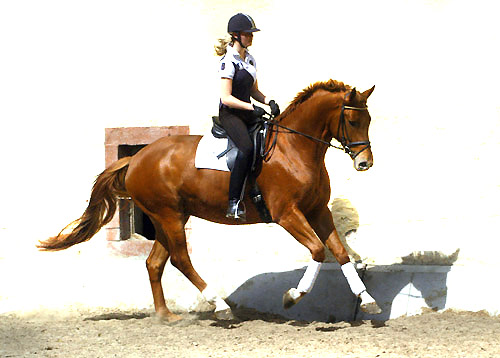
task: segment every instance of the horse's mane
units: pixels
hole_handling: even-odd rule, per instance
[[[330,79],[330,80],[323,82],[317,82],[310,85],[301,92],[297,94],[293,101],[289,105],[282,114],[281,118],[285,117],[295,110],[300,104],[304,102],[308,99],[318,90],[325,90],[331,92],[341,92],[350,90],[352,88],[350,86],[346,85],[342,82]]]

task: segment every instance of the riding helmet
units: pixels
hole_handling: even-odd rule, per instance
[[[260,31],[260,29],[256,28],[255,22],[253,20],[250,16],[242,13],[238,13],[230,18],[228,25],[228,33],[237,32],[235,33],[247,32],[245,33]]]

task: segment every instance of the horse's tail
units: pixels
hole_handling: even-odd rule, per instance
[[[68,225],[56,236],[40,242],[37,247],[44,251],[56,251],[66,249],[76,244],[89,240],[105,225],[111,221],[117,208],[118,196],[127,194],[125,186],[125,177],[131,157],[125,157],[115,162],[102,172],[97,178],[93,186],[88,206],[81,217]]]

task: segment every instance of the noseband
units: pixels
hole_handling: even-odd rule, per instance
[[[274,126],[285,129],[289,132],[301,135],[310,139],[324,144],[334,148],[342,150],[348,154],[353,160],[362,152],[370,147],[370,141],[361,141],[351,142],[348,135],[344,112],[346,110],[368,110],[368,107],[355,107],[342,105],[339,122],[338,133],[342,147],[333,145],[329,142],[323,140],[281,125],[272,118],[269,120],[265,120],[265,123],[271,127]],[[273,141],[268,150],[262,155],[265,157],[270,153],[276,144],[277,136],[275,136]],[[353,151],[351,147],[361,146],[365,146],[357,152]]]

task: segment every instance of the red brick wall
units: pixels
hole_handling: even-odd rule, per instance
[[[105,163],[106,167],[118,159],[118,145],[134,145],[149,144],[162,137],[176,135],[189,134],[189,126],[166,126],[162,127],[136,127],[114,128],[105,128]]]

